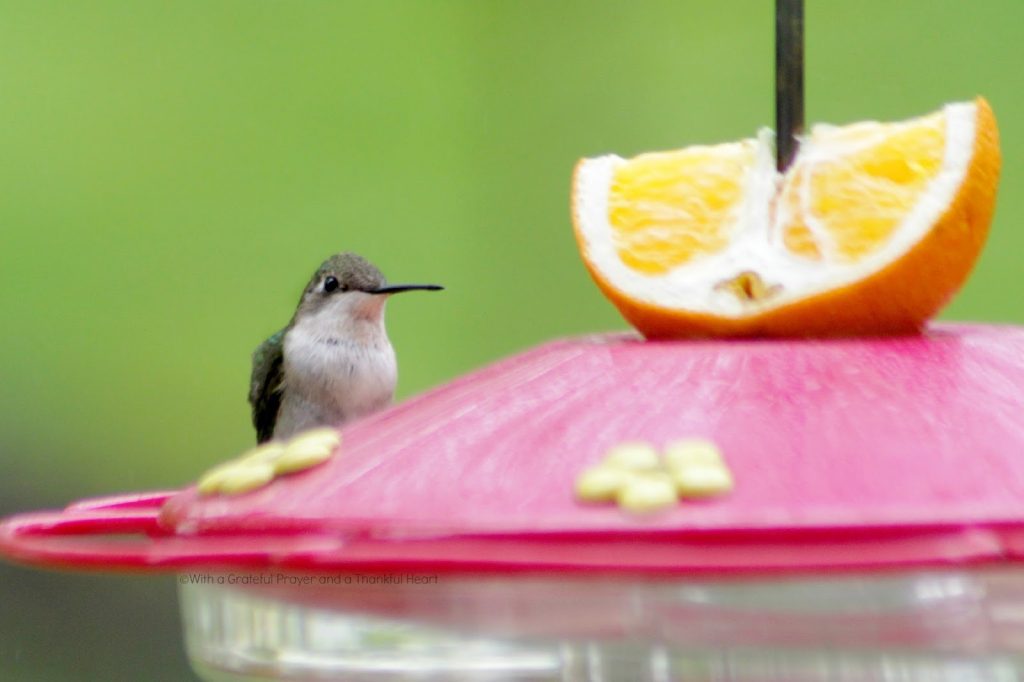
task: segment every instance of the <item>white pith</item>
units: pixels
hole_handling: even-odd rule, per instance
[[[975,103],[958,103],[945,106],[945,143],[942,166],[885,245],[856,263],[840,263],[825,252],[821,261],[814,261],[791,254],[783,247],[781,226],[787,218],[783,207],[777,213],[771,208],[783,178],[774,168],[774,133],[765,129],[758,134],[756,158],[738,212],[734,235],[728,247],[719,253],[700,256],[661,275],[643,274],[622,263],[608,218],[608,197],[615,170],[627,160],[612,154],[582,161],[576,174],[575,217],[586,257],[610,284],[634,300],[664,307],[737,318],[758,314],[861,279],[899,258],[923,237],[944,212],[963,181],[973,155],[977,110]],[[915,120],[900,124],[860,123],[867,135],[837,141],[834,126],[818,125],[800,141],[798,163],[806,166],[853,152],[859,148],[874,145],[900,125],[912,126]],[[745,300],[716,285],[747,271],[756,272],[768,286],[778,285],[777,293],[758,301]],[[807,226],[814,234],[823,230],[809,218]],[[806,203],[810,193],[802,191],[802,198]],[[804,216],[812,215],[805,207]]]

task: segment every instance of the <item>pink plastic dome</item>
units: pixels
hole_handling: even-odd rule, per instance
[[[552,342],[493,365],[344,428],[343,445],[329,462],[244,495],[202,497],[192,490],[84,502],[61,511],[12,517],[0,525],[0,552],[20,561],[52,565],[165,570],[199,566],[276,567],[296,569],[368,570],[623,572],[773,571],[818,568],[862,568],[1018,560],[1024,557],[1024,328],[940,324],[924,335],[881,339],[829,340],[645,342],[621,335]],[[711,439],[720,447],[736,480],[732,494],[647,515],[629,515],[615,506],[577,502],[573,492],[575,478],[617,442],[640,439],[659,445],[685,436]],[[128,540],[105,537],[112,533],[135,535]]]

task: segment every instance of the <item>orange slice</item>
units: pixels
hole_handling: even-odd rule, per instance
[[[996,121],[987,102],[980,98],[973,102],[951,104],[931,115],[899,123],[864,122],[842,127],[818,125],[801,141],[797,158],[784,175],[775,170],[772,132],[734,143],[644,154],[628,160],[613,155],[583,160],[576,167],[573,195],[575,233],[584,262],[601,289],[635,327],[649,338],[700,336],[830,336],[904,333],[919,330],[951,297],[967,277],[985,241],[994,206],[1000,161]]]

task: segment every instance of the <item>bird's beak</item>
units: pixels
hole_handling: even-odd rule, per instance
[[[416,290],[421,290],[434,291],[443,290],[443,286],[431,284],[400,284],[396,285],[387,285],[374,290],[369,291],[366,293],[375,294],[387,295]]]

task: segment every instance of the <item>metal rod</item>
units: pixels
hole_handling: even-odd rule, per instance
[[[796,153],[798,144],[796,136],[802,133],[804,122],[804,85],[803,81],[804,61],[804,0],[776,0],[776,41],[775,45],[776,65],[775,85],[776,89],[776,161],[778,170],[782,172],[790,165]]]

